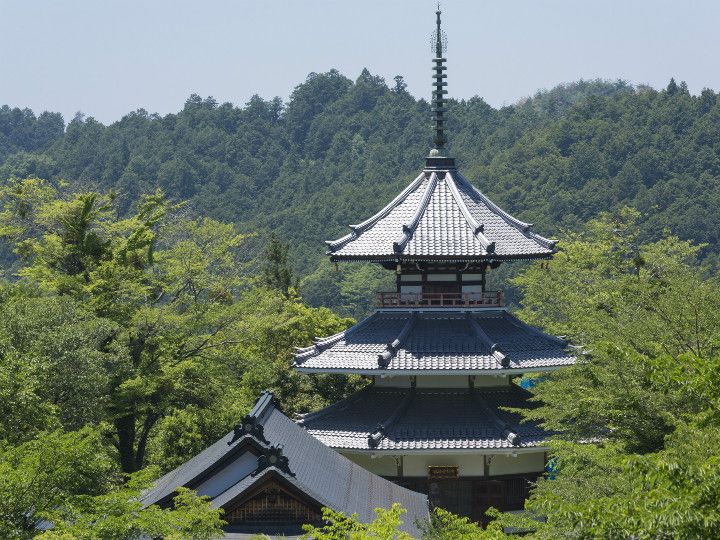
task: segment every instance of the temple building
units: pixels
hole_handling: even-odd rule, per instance
[[[224,509],[226,538],[249,538],[254,533],[288,536],[302,534],[302,524],[322,525],[322,507],[328,507],[349,515],[356,513],[363,522],[371,522],[375,517],[374,508],[388,508],[395,502],[401,503],[408,511],[403,517],[402,529],[414,536],[418,535],[417,524],[428,521],[427,496],[404,488],[379,477],[327,447],[309,434],[281,412],[272,394],[266,391],[257,400],[254,406],[233,431],[179,467],[163,476],[142,497],[143,506],[155,504],[165,507],[170,506],[179,486],[188,487],[209,498],[213,506]]]
[[[327,244],[331,261],[363,261],[377,263],[396,274],[396,289],[378,294],[377,311],[344,332],[318,340],[311,346],[297,351],[294,368],[303,373],[342,373],[363,375],[371,381],[367,387],[344,400],[302,417],[298,422],[312,436],[368,470],[398,484],[429,495],[431,503],[481,522],[489,505],[504,510],[521,509],[532,481],[544,472],[548,434],[533,423],[521,423],[519,416],[504,409],[530,407],[530,394],[513,380],[526,373],[556,370],[575,362],[566,342],[519,321],[504,305],[503,292],[486,290],[486,273],[507,261],[551,258],[556,242],[533,232],[531,224],[522,222],[501,209],[463,177],[445,148],[446,47],[438,11],[435,39],[433,108],[434,144],[422,171],[400,194],[372,217],[350,228],[350,234]]]

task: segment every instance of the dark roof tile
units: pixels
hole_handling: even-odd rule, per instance
[[[520,221],[503,211],[472,185],[455,168],[444,171],[425,171],[419,176],[385,208],[361,224],[351,226],[352,232],[344,237],[327,243],[329,247],[328,255],[334,260],[465,260],[549,257],[554,251],[555,242],[531,232],[531,225]]]
[[[496,387],[476,389],[416,389],[372,388],[363,392],[360,396],[346,400],[340,407],[333,406],[305,416],[300,422],[307,431],[330,447],[348,450],[385,450],[458,449],[505,449],[533,447],[541,444],[549,435],[534,423],[520,423],[519,415],[499,409],[503,407],[527,408],[533,406],[528,401],[530,393],[512,384],[506,387]],[[371,445],[369,438],[386,419],[389,412],[397,409],[413,393],[407,405],[389,425],[385,425],[384,435],[376,446]],[[519,444],[513,444],[508,432],[519,435]]]
[[[248,475],[239,478],[227,489],[212,498],[212,504],[219,508],[229,503],[253,485],[264,475],[275,472],[323,505],[348,514],[357,513],[362,521],[372,521],[375,517],[373,509],[377,507],[389,508],[393,502],[399,502],[409,511],[404,515],[405,530],[414,534],[418,532],[413,521],[427,519],[428,512],[426,496],[406,489],[373,474],[331,449],[287,417],[276,407],[273,395],[265,391],[258,400],[249,415],[263,426],[263,435],[272,446],[280,446],[294,476],[286,474],[281,470],[271,467],[254,476]],[[186,486],[202,476],[241,444],[251,438],[254,445],[269,447],[252,435],[243,435],[233,442],[235,432],[231,432],[199,454],[159,479],[152,488],[143,495],[143,504],[148,505],[167,500],[179,486]]]
[[[566,352],[567,344],[563,341],[524,324],[506,311],[485,309],[467,312],[444,310],[422,312],[397,310],[379,311],[346,332],[329,346],[322,348],[315,346],[299,350],[294,365],[302,371],[317,372],[340,370],[369,374],[388,371],[403,372],[414,371],[430,372],[434,370],[474,373],[507,369],[535,371],[573,364],[575,357]],[[379,355],[390,351],[389,360],[379,361]],[[397,347],[389,347],[397,339]]]

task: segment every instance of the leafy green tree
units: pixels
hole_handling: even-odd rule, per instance
[[[167,470],[181,463],[227,432],[250,407],[261,390],[272,388],[288,406],[289,412],[310,410],[342,398],[363,384],[359,379],[336,376],[302,377],[290,370],[293,348],[310,344],[315,336],[337,333],[351,324],[326,310],[305,307],[296,296],[253,286],[241,250],[245,237],[237,234],[233,227],[210,219],[184,220],[183,209],[169,204],[160,193],[145,198],[134,215],[119,218],[116,197],[95,193],[67,194],[38,179],[13,180],[0,189],[0,235],[11,241],[22,263],[17,270],[20,280],[0,293],[0,339],[4,344],[0,366],[0,394],[9,398],[0,405],[7,413],[0,422],[0,435],[15,443],[32,438],[37,432],[61,426],[68,430],[107,421],[112,428],[105,430],[125,473],[141,469],[149,460]]]
[[[539,421],[558,434],[551,443],[554,466],[552,477],[540,480],[526,505],[527,516],[498,515],[497,524],[532,531],[532,538],[709,538],[717,536],[720,499],[715,464],[720,457],[717,444],[720,394],[720,356],[717,351],[720,298],[716,275],[706,275],[694,262],[700,248],[671,236],[647,245],[636,242],[636,212],[628,210],[589,222],[584,232],[568,234],[562,250],[552,262],[534,265],[516,279],[524,293],[522,317],[567,335],[585,351],[575,366],[545,375],[533,389],[541,406],[523,414]]]
[[[270,236],[264,254],[264,265],[262,279],[264,285],[271,289],[275,289],[288,296],[290,287],[294,286],[293,279],[293,272],[288,262],[288,257],[289,245],[282,242],[274,232]]]
[[[4,344],[0,348],[0,394],[4,396],[0,406],[0,439],[15,443],[32,438],[36,432],[59,426],[67,430],[76,430],[87,424],[96,424],[106,419],[104,414],[108,405],[106,391],[117,356],[104,346],[111,341],[118,330],[117,325],[86,310],[78,302],[67,296],[48,297],[26,287],[8,287],[5,299],[0,295],[0,340]]]
[[[46,512],[60,507],[74,496],[83,495],[91,496],[100,495],[111,487],[118,478],[114,462],[104,450],[100,434],[95,430],[86,428],[77,432],[63,433],[59,431],[45,432],[34,439],[14,447],[4,446],[0,448],[0,537],[10,539],[21,539],[34,537],[42,523]]]
[[[58,431],[41,433],[35,439],[16,446],[0,449],[0,536],[9,539],[114,539],[121,540],[157,537],[183,539],[210,539],[222,536],[220,512],[189,490],[180,490],[171,509],[162,509],[154,505],[143,509],[140,498],[141,492],[149,486],[156,471],[150,469],[134,474],[126,484],[119,485],[120,475],[114,461],[108,454],[99,432],[89,427],[78,431],[65,433]]]
[[[423,524],[422,531],[422,536],[423,540],[499,540],[507,537],[497,523],[491,523],[487,529],[483,529],[479,524],[471,522],[468,518],[457,516],[441,508],[434,508],[431,514],[429,524]]]
[[[340,512],[336,512],[328,508],[323,508],[323,520],[327,523],[321,527],[309,525],[304,526],[305,533],[302,538],[318,540],[363,540],[367,539],[388,540],[413,540],[410,535],[398,529],[402,522],[401,517],[406,511],[400,504],[396,503],[390,509],[376,508],[375,512],[377,516],[373,522],[365,524],[359,521],[356,514],[347,516]]]
[[[559,431],[573,440],[592,439],[600,435],[622,442],[630,451],[647,452],[662,448],[665,436],[672,432],[675,422],[686,414],[701,411],[707,406],[701,393],[677,382],[688,377],[716,355],[720,324],[720,291],[716,276],[706,277],[695,263],[699,248],[672,236],[644,246],[637,243],[636,212],[626,210],[616,215],[606,215],[588,224],[586,231],[569,234],[562,251],[551,262],[535,265],[515,280],[524,293],[523,307],[518,313],[529,322],[566,336],[590,356],[581,358],[576,366],[553,373],[537,388],[538,399],[547,405],[532,412],[530,416],[543,420],[548,428]]]
[[[4,204],[3,221],[5,236],[15,239],[16,252],[28,263],[18,274],[48,294],[58,294],[74,298],[115,328],[100,347],[112,353],[113,364],[105,392],[108,397],[107,411],[114,426],[113,438],[124,472],[132,472],[143,466],[148,438],[155,424],[171,410],[193,404],[203,406],[212,402],[221,392],[223,365],[216,360],[226,347],[238,341],[233,329],[238,318],[233,300],[241,284],[234,257],[243,238],[235,233],[232,227],[208,220],[171,222],[167,216],[170,207],[159,193],[145,198],[135,215],[121,220],[113,210],[112,199],[95,193],[77,194],[63,201],[51,188],[36,180],[16,182],[5,188],[0,196]]]
[[[179,488],[171,508],[163,509],[155,505],[143,508],[140,498],[143,490],[149,487],[152,469],[133,474],[126,484],[105,494],[94,496],[76,496],[65,502],[60,508],[50,510],[44,514],[54,527],[35,537],[41,540],[137,540],[148,538],[161,538],[171,540],[210,540],[224,537],[224,532],[221,527],[225,524],[221,518],[222,510],[213,508],[206,499],[185,488]]]

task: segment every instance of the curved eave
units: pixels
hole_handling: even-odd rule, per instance
[[[489,254],[483,255],[461,256],[446,256],[402,255],[393,254],[381,255],[337,255],[330,251],[326,253],[330,258],[331,262],[425,262],[453,262],[494,261],[519,260],[535,260],[550,259],[558,251],[554,249],[544,253],[505,255]]]
[[[346,368],[311,368],[303,367],[302,364],[293,366],[296,371],[302,373],[353,374],[371,376],[389,377],[404,376],[458,376],[473,375],[502,377],[509,375],[522,375],[526,373],[538,373],[554,371],[560,369],[570,366],[573,363],[564,363],[559,365],[540,367],[517,368],[474,370],[431,369],[415,370],[360,369]]]
[[[517,447],[481,448],[472,449],[468,448],[447,448],[425,449],[362,449],[338,446],[328,446],[333,449],[346,454],[363,454],[380,456],[415,455],[460,454],[487,455],[498,455],[496,454],[509,455],[531,453],[546,452],[552,450],[545,440],[534,445],[528,442],[527,446]]]

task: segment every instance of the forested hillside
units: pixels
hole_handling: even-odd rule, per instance
[[[236,426],[263,388],[273,391],[290,415],[323,407],[358,391],[367,381],[356,376],[299,374],[290,368],[294,349],[346,328],[368,308],[369,291],[387,277],[371,265],[344,265],[336,272],[323,256],[322,240],[344,234],[345,228],[379,209],[418,172],[429,146],[429,104],[408,94],[400,77],[392,87],[365,71],[354,83],[338,73],[312,74],[285,103],[254,98],[244,108],[191,96],[181,112],[161,117],[138,111],[107,127],[80,114],[66,126],[59,114],[0,107],[0,321],[0,539],[218,538],[221,513],[189,491],[180,489],[171,508],[141,508],[140,494],[160,472],[172,469]],[[717,274],[720,189],[720,99],[711,90],[694,97],[673,81],[662,91],[594,80],[561,86],[512,106],[494,109],[479,98],[450,103],[450,142],[466,176],[506,208],[548,235],[557,234],[563,247],[553,260],[531,265],[515,264],[513,284],[524,298],[519,317],[569,339],[580,353],[574,366],[540,375],[530,383],[538,405],[523,414],[552,431],[547,475],[533,489],[524,515],[497,513],[487,530],[438,509],[423,533],[423,540],[506,538],[506,526],[537,539],[720,538],[720,355],[720,285]],[[396,538],[402,509],[394,505],[369,526],[333,513],[315,538]],[[308,307],[303,300],[335,309]]]
[[[188,200],[191,213],[238,224],[241,231],[259,234],[246,249],[259,254],[261,243],[272,230],[290,246],[290,259],[301,282],[302,295],[313,305],[325,304],[351,315],[365,310],[362,297],[384,277],[368,265],[346,265],[337,272],[324,260],[322,241],[345,234],[347,224],[356,223],[379,209],[418,173],[430,145],[429,104],[408,94],[400,76],[390,85],[365,70],[354,82],[335,71],[311,75],[295,89],[287,103],[255,97],[242,108],[191,95],[182,111],[162,117],[139,110],[108,126],[78,114],[62,132],[58,115],[44,113],[36,118],[28,111],[0,108],[0,178],[35,176],[56,181],[63,178],[77,187],[116,191],[120,210],[128,213],[141,195],[160,187],[174,200]],[[671,81],[666,89],[633,88],[621,82],[588,81],[561,86],[512,106],[494,109],[478,97],[449,103],[450,147],[467,177],[504,207],[548,236],[573,228],[600,212],[630,205],[641,210],[641,241],[657,240],[667,231],[709,246],[702,254],[707,262],[717,261],[720,216],[712,210],[720,205],[720,100],[712,90],[692,97],[685,86]]]

